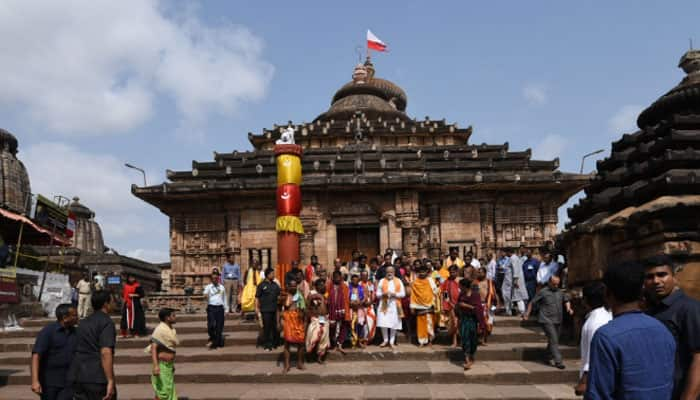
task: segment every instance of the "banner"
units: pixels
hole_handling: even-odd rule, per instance
[[[18,289],[17,285],[16,272],[16,268],[2,268],[0,271],[0,304],[5,303],[12,303],[14,304],[19,302]]]

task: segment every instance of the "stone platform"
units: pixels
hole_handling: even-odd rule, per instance
[[[206,350],[206,317],[200,314],[190,315],[179,315],[177,329],[182,343],[178,353],[176,378],[179,396],[193,399],[408,399],[575,399],[572,387],[578,376],[578,349],[562,345],[567,369],[562,371],[544,364],[544,337],[534,324],[513,318],[499,317],[489,344],[479,348],[475,365],[469,372],[462,371],[460,351],[447,347],[447,337],[441,337],[433,347],[420,349],[408,343],[405,336],[399,336],[397,349],[393,351],[371,346],[364,350],[347,349],[347,355],[330,353],[327,364],[308,363],[304,372],[293,368],[287,375],[282,374],[281,351],[267,352],[255,347],[258,324],[238,319],[238,315],[226,315],[226,347],[216,350]],[[23,322],[24,331],[0,333],[0,399],[35,399],[36,395],[30,392],[29,357],[35,334],[48,320],[33,320]],[[115,368],[120,399],[152,399],[150,383],[150,357],[142,352],[148,338],[120,339],[117,343]],[[147,323],[152,327],[157,322],[150,316]]]

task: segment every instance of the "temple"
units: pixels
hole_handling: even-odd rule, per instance
[[[590,186],[585,189],[586,196],[568,211],[571,220],[559,243],[567,251],[569,258],[569,282],[576,284],[599,278],[608,264],[631,260],[639,260],[659,254],[671,255],[684,268],[677,274],[681,287],[692,296],[700,298],[700,166],[700,50],[691,50],[683,55],[678,66],[687,74],[678,85],[662,96],[640,114],[637,120],[638,130],[613,142],[610,156],[597,162],[597,174]]]
[[[355,248],[371,257],[387,248],[403,251],[410,256],[437,257],[452,247],[458,247],[461,254],[471,251],[480,256],[499,247],[525,245],[530,247],[541,246],[555,237],[557,222],[557,209],[573,194],[588,184],[590,176],[560,172],[558,159],[545,161],[531,160],[531,150],[510,151],[508,144],[471,144],[472,127],[461,128],[443,120],[411,118],[406,112],[408,100],[405,91],[392,82],[377,77],[370,59],[354,68],[351,81],[340,88],[333,97],[330,108],[308,123],[295,124],[291,121],[247,136],[254,150],[215,154],[212,161],[203,162],[193,161],[190,171],[167,171],[168,181],[156,186],[132,187],[133,194],[158,208],[170,218],[171,283],[174,290],[197,284],[213,267],[222,265],[226,251],[239,253],[243,269],[255,258],[268,267],[276,264],[275,202],[276,172],[273,148],[282,131],[289,127],[295,129],[295,141],[303,147],[303,206],[301,217],[305,233],[300,240],[301,263],[307,263],[313,253],[328,267],[336,256],[347,260]]]

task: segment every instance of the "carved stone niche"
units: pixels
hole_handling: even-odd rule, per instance
[[[331,222],[336,225],[374,224],[378,224],[380,221],[379,215],[375,208],[370,203],[341,203],[336,205],[331,206],[330,211]]]

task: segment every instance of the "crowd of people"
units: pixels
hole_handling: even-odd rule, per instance
[[[430,347],[441,330],[451,346],[462,351],[464,371],[472,369],[478,345],[486,345],[497,315],[518,313],[524,320],[534,315],[548,338],[547,351],[550,366],[565,369],[557,341],[564,316],[574,312],[568,293],[559,287],[563,270],[548,251],[541,251],[542,259],[522,248],[501,250],[494,256],[479,261],[467,253],[462,260],[454,248],[443,260],[407,259],[389,250],[380,258],[369,259],[358,252],[346,263],[337,258],[331,271],[322,266],[315,255],[304,269],[295,263],[280,281],[272,268],[263,271],[258,262],[243,275],[231,256],[221,271],[214,269],[203,292],[208,301],[207,316],[210,349],[224,347],[223,328],[226,312],[240,312],[260,322],[258,345],[268,352],[282,345],[285,374],[292,366],[292,353],[296,353],[296,368],[304,369],[307,358],[323,364],[329,351],[344,353],[349,348],[363,349],[371,345],[395,349],[400,332],[405,332],[404,342]],[[700,394],[700,302],[685,296],[676,279],[677,266],[666,256],[608,266],[601,281],[592,282],[582,289],[587,315],[581,334],[581,376],[574,390],[586,399],[669,399],[696,400]],[[95,291],[90,298],[93,314],[79,320],[77,307],[66,303],[56,308],[56,322],[40,330],[32,354],[32,390],[46,399],[107,399],[116,397],[113,362],[116,334],[111,318],[112,298],[106,291]],[[179,342],[174,327],[177,312],[168,308],[159,311],[160,323],[153,332],[147,352],[152,360],[152,385],[157,399],[175,399],[174,364]],[[124,302],[122,334],[137,334],[128,314],[135,309],[135,302]],[[124,289],[126,297],[137,301],[141,296],[137,283],[130,279]],[[238,281],[228,285],[226,279]]]
[[[268,351],[284,344],[285,373],[290,369],[290,351],[295,350],[298,355],[297,367],[303,369],[307,352],[322,364],[328,351],[337,351],[344,354],[347,347],[362,349],[371,344],[394,349],[397,343],[398,332],[404,332],[405,340],[420,347],[431,346],[439,332],[446,334],[453,348],[461,348],[464,356],[464,369],[469,370],[474,362],[477,345],[487,345],[497,315],[520,315],[527,319],[534,308],[538,313],[538,319],[547,335],[551,366],[565,368],[558,346],[559,333],[563,318],[562,307],[572,314],[570,304],[559,287],[562,270],[550,251],[545,249],[532,253],[528,248],[504,249],[479,260],[469,251],[462,260],[456,247],[439,260],[407,258],[388,248],[382,256],[369,258],[356,250],[347,262],[336,257],[330,270],[321,265],[315,255],[311,256],[309,264],[302,268],[296,261],[282,279],[272,269],[262,270],[260,263],[254,262],[244,275],[231,254],[221,269],[215,268],[206,287],[209,341],[208,346],[213,349],[223,346],[224,312],[239,312],[257,320],[262,325],[258,345]]]

